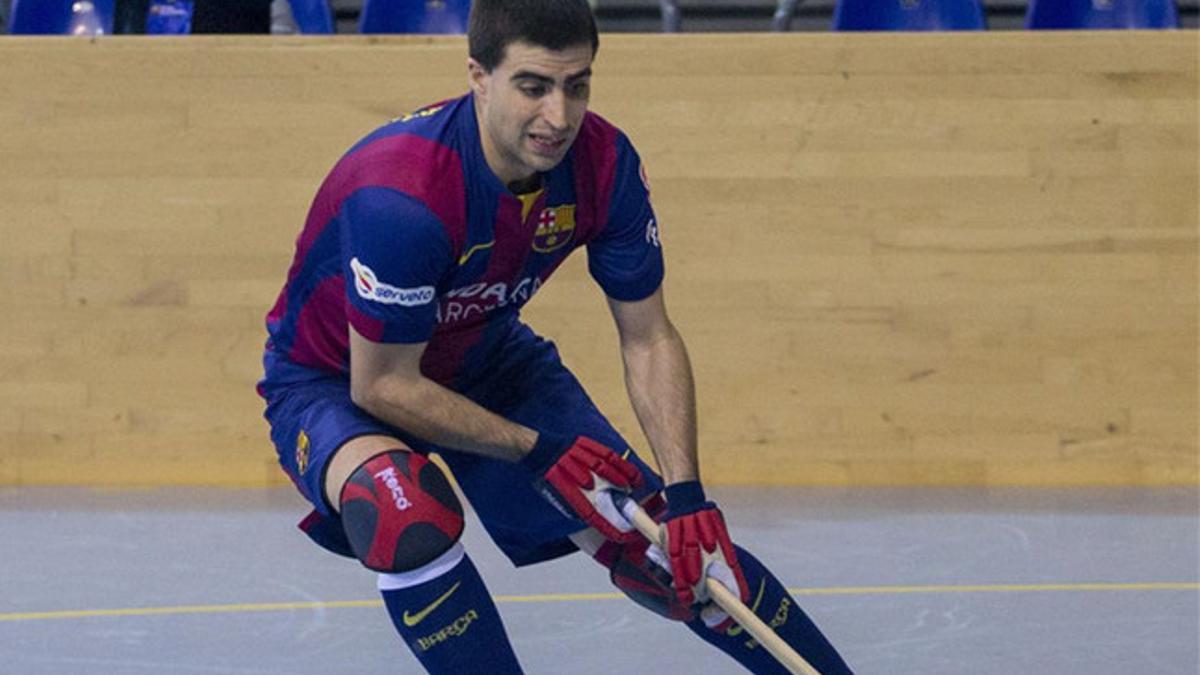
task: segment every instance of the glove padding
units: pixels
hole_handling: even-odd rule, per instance
[[[582,436],[572,438],[542,431],[538,437],[533,450],[520,462],[540,477],[538,488],[540,493],[566,515],[578,517],[610,540],[625,543],[632,541],[638,537],[631,524],[622,517],[605,491],[631,492],[641,487],[644,481],[639,469],[606,446],[592,439]]]
[[[668,556],[673,577],[673,585],[679,602],[687,606],[702,604],[701,615],[708,626],[716,630],[725,630],[733,624],[732,619],[712,602],[705,584],[706,578],[711,577],[726,587],[745,603],[749,602],[749,588],[736,556],[721,513],[714,503],[705,500],[703,490],[697,480],[668,486],[665,491],[669,507],[664,522],[666,532]]]

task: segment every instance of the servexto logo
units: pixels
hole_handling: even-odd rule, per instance
[[[537,277],[526,277],[511,286],[504,282],[487,283],[481,282],[453,290],[442,296],[442,302],[439,306],[437,318],[439,323],[452,323],[483,315],[494,310],[511,305],[519,306],[524,304],[535,294],[542,284],[542,280]]]
[[[528,301],[542,285],[542,280],[537,276],[523,278],[511,285],[505,282],[479,282],[452,290],[441,296],[437,312],[438,323],[454,323],[483,315],[494,310],[512,305],[519,307]],[[356,258],[351,258],[350,265],[353,273],[356,292],[363,298],[384,304],[412,307],[428,304],[436,299],[438,293],[433,286],[423,286],[411,288],[401,288],[379,281],[374,271]]]
[[[400,288],[379,281],[374,271],[356,258],[352,258],[350,263],[354,278],[355,289],[360,296],[366,299],[381,303],[405,306],[417,306],[426,304],[432,301],[436,294],[434,286],[424,286],[412,288]]]

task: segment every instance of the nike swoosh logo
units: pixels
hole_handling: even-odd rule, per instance
[[[752,612],[757,612],[762,599],[765,588],[765,577],[760,583],[757,596],[751,608],[750,608]],[[739,624],[735,624],[726,633],[731,637],[735,637],[743,632],[744,628]]]
[[[408,627],[412,627],[416,625],[439,606],[455,592],[459,586],[461,582],[456,582],[449,590],[435,600],[429,605],[417,613],[410,615],[407,610],[403,613],[402,618],[403,623]]]
[[[492,240],[492,241],[481,244],[474,245],[467,251],[460,256],[458,263],[460,266],[465,264],[466,262],[475,252],[484,250],[493,247],[496,241]]]

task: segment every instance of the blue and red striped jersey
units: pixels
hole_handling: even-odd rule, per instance
[[[344,154],[320,187],[299,238],[286,283],[267,318],[266,376],[260,387],[349,373],[348,325],[370,340],[391,343],[428,343],[422,361],[423,374],[450,387],[470,380],[513,328],[521,308],[573,250],[587,246],[589,272],[609,297],[630,302],[650,296],[662,283],[664,262],[642,163],[627,137],[603,118],[588,112],[570,151],[558,166],[542,175],[541,190],[529,195],[513,195],[490,170],[483,153],[471,94],[419,110],[374,131]]]

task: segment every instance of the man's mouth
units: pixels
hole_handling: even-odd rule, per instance
[[[552,136],[533,133],[528,134],[535,151],[541,154],[553,155],[558,154],[565,144],[567,139],[563,136]]]

